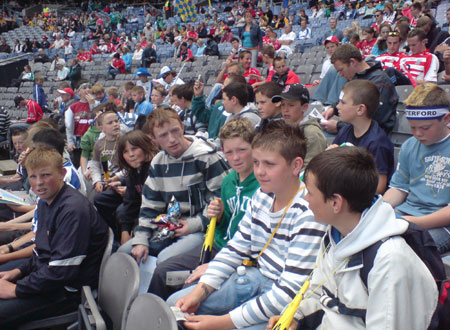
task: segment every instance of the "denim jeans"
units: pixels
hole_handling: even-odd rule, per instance
[[[429,229],[428,231],[432,237],[436,244],[438,248],[438,253],[443,254],[450,251],[450,226],[446,226],[448,227],[444,227]]]
[[[235,272],[222,284],[221,288],[215,291],[205,300],[201,304],[196,313],[200,315],[223,315],[238,307],[236,301],[237,292],[236,291],[236,286],[237,272]],[[274,282],[270,279],[262,275],[256,267],[246,267],[247,275],[251,280],[252,290],[246,301],[248,301],[270,290]],[[193,285],[175,293],[168,298],[167,303],[172,306],[180,299],[194,290],[195,285]],[[245,328],[254,330],[259,329],[265,329],[267,322],[262,323]]]
[[[33,295],[25,298],[3,299],[0,300],[0,329],[17,329],[18,326],[27,322],[65,314],[69,312],[76,311],[80,301],[80,292],[71,293],[63,289],[58,289],[60,290],[39,295]]]
[[[193,233],[179,238],[174,242],[165,248],[160,251],[158,255],[158,264],[161,262],[179,254],[184,251],[188,251],[192,249],[200,244],[203,244],[204,238],[204,233],[199,232],[197,233]],[[124,253],[131,254],[133,240],[131,239],[121,246],[117,251]]]
[[[113,77],[111,78],[115,78],[116,75],[120,73],[121,72],[117,69],[115,69],[109,66],[108,69],[108,73]]]

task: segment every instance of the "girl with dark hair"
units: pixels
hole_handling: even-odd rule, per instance
[[[138,222],[139,212],[141,204],[142,187],[148,175],[148,170],[151,161],[158,151],[148,136],[138,129],[125,134],[119,139],[118,148],[119,163],[121,168],[125,170],[127,175],[124,179],[126,186],[126,190],[123,197],[123,201],[116,210],[116,217],[120,226],[121,238],[121,245],[131,238],[131,233],[133,229]]]
[[[380,25],[380,32],[377,40],[375,45],[373,47],[371,53],[372,55],[377,56],[384,54],[387,50],[387,38],[389,34],[389,32],[392,32],[390,23],[384,23]]]

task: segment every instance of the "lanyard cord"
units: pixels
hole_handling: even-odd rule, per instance
[[[300,188],[299,188],[295,194],[289,202],[285,208],[281,217],[276,227],[272,233],[269,239],[266,243],[265,245],[258,255],[255,260],[256,263],[260,257],[265,250],[268,246],[275,235],[281,224],[287,212],[298,193],[304,189],[305,189],[305,186],[304,186]]]
[[[119,140],[119,138],[118,136],[115,140],[114,147],[113,146],[113,151],[110,156],[109,159],[109,160],[112,164],[112,159],[114,156],[118,140]],[[102,158],[104,156],[106,157],[105,153],[106,149],[107,141],[105,136],[105,141],[103,150],[103,154]]]

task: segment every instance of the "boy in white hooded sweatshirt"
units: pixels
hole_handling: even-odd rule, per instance
[[[308,192],[305,198],[314,214],[316,221],[329,224],[328,230],[322,241],[316,268],[313,272],[309,289],[305,294],[290,329],[297,329],[297,320],[301,329],[399,329],[422,330],[428,328],[437,304],[438,292],[436,283],[427,267],[401,236],[408,229],[409,223],[402,219],[396,219],[393,208],[380,197],[375,194],[378,180],[375,162],[372,155],[363,148],[351,147],[340,147],[323,152],[312,159],[307,168],[305,176]],[[367,280],[367,289],[359,272],[363,266],[362,251],[380,240],[384,242],[379,247]],[[270,319],[267,329],[271,329],[278,317]]]

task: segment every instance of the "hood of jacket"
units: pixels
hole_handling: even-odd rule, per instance
[[[408,222],[404,220],[396,218],[394,210],[388,203],[383,201],[382,197],[378,196],[372,206],[368,209],[364,211],[358,224],[347,236],[343,237],[336,246],[335,253],[336,260],[343,260],[344,258],[352,256],[368,247],[378,241],[389,237],[403,234],[408,229]],[[331,227],[330,225],[328,234],[331,238]],[[335,244],[333,239],[331,244]]]
[[[368,59],[364,61],[370,66],[370,67],[363,71],[359,72],[356,73],[355,76],[366,76],[379,69],[382,70],[382,68],[381,63],[373,59]]]
[[[299,126],[305,128],[303,127],[312,125],[318,127],[320,129],[322,129],[322,127],[321,127],[318,119],[316,118],[312,118],[308,119],[306,118],[300,122]]]

